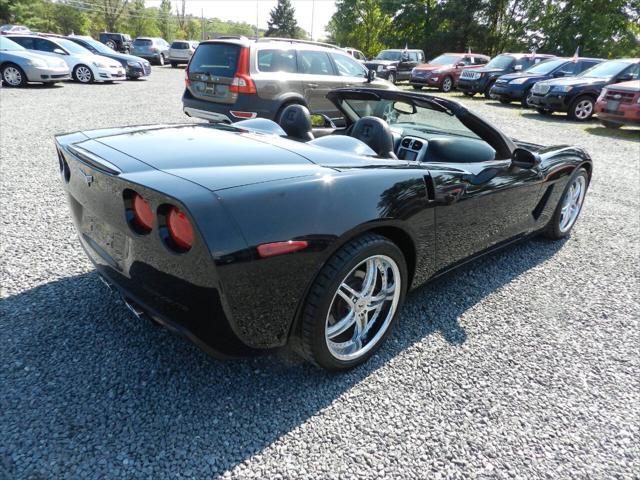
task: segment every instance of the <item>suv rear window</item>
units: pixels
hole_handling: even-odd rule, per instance
[[[225,43],[205,43],[199,45],[192,57],[189,70],[192,72],[208,73],[216,76],[233,77],[237,69],[237,63],[240,50],[240,46],[235,44]]]
[[[171,46],[171,48],[176,49],[189,49],[189,44],[188,42],[180,41],[174,41]]]
[[[152,45],[153,43],[151,39],[136,39],[133,43],[133,45],[138,46],[145,46]]]
[[[284,50],[266,49],[258,51],[258,69],[262,72],[279,72],[296,73],[297,70],[295,50]]]

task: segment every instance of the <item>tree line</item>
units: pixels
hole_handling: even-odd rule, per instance
[[[380,0],[337,0],[337,9],[327,28],[330,42],[360,49],[368,56],[373,56],[384,48],[416,48],[424,50],[428,59],[445,51],[454,52],[472,51],[492,55],[505,51],[520,52],[535,49],[539,52],[571,56],[579,46],[581,55],[608,58],[640,55],[640,0]]]
[[[147,7],[144,0],[0,0],[0,23],[5,23],[25,25],[33,31],[64,34],[90,35],[96,37],[102,31],[129,33],[133,38],[140,36],[161,37],[169,41],[176,39],[191,39],[200,40],[204,34],[205,38],[217,35],[236,35],[255,36],[255,26],[242,22],[223,21],[218,18],[204,19],[186,13],[186,0],[162,0],[159,7]],[[265,31],[260,29],[259,34],[263,35]]]

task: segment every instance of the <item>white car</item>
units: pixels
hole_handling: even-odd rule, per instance
[[[33,35],[6,35],[12,40],[27,49],[35,51],[39,54],[63,59],[71,71],[73,79],[81,83],[104,82],[109,82],[126,79],[126,72],[120,63],[107,57],[97,55],[69,40],[57,37],[48,37]]]
[[[169,52],[169,61],[172,67],[175,68],[180,64],[187,64],[198,46],[199,42],[187,40],[176,40],[171,45]]]

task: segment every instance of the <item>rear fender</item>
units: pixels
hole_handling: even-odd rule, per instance
[[[416,270],[421,272],[420,278],[431,273],[434,267],[434,211],[430,206],[427,196],[423,170],[403,169],[386,169],[370,170],[355,169],[323,176],[316,176],[259,184],[218,192],[222,203],[238,224],[249,248],[224,259],[216,258],[217,268],[230,306],[234,331],[248,345],[255,348],[278,346],[286,343],[292,323],[309,287],[324,264],[333,253],[352,238],[366,231],[389,226],[400,229],[412,238],[416,251]],[[266,258],[259,258],[256,247],[261,244],[289,240],[307,240],[308,248],[297,252]]]

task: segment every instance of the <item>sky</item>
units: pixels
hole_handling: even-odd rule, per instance
[[[277,0],[187,0],[186,5],[187,13],[200,16],[203,10],[206,18],[218,17],[222,20],[243,21],[252,25],[256,24],[257,17],[259,28],[267,29],[267,22],[270,17],[270,12],[277,4]],[[313,39],[323,39],[326,35],[325,27],[336,9],[334,0],[291,0],[295,12],[298,25],[311,34],[313,32]],[[151,7],[158,7],[161,0],[146,0],[146,6]],[[171,0],[175,7],[181,2],[177,0]]]

